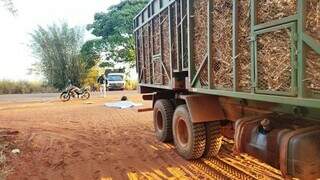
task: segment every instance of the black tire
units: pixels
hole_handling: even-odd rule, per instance
[[[60,100],[64,102],[71,100],[70,99],[70,94],[67,92],[62,92],[60,96]]]
[[[206,132],[206,145],[203,157],[213,157],[217,155],[221,147],[222,143],[221,125],[220,121],[216,121],[214,122],[209,122],[205,124]]]
[[[90,93],[87,91],[85,92],[81,95],[81,98],[84,100],[86,100],[90,98]]]
[[[162,99],[158,100],[157,100],[154,106],[153,115],[154,124],[155,134],[157,139],[162,142],[168,142],[172,141],[173,137],[172,132],[172,121],[174,109],[174,107],[170,100]]]
[[[200,158],[203,154],[205,150],[206,136],[205,124],[203,123],[192,123],[190,115],[186,105],[181,105],[176,108],[176,109],[174,113],[173,120],[173,136],[175,145],[178,152],[182,157],[188,160]]]

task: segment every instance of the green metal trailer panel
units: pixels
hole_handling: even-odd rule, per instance
[[[316,0],[304,0],[280,1],[276,4],[270,4],[275,6],[282,5],[274,8],[279,11],[275,15],[266,11],[267,7],[262,5],[265,1],[261,0],[153,0],[134,18],[134,32],[136,37],[137,69],[140,86],[153,87],[167,89],[173,89],[174,78],[183,72],[187,72],[187,86],[189,91],[194,92],[238,98],[315,108],[320,108],[320,14],[319,10],[320,2]]]

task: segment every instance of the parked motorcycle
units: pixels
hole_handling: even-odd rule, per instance
[[[67,87],[65,91],[62,92],[60,96],[60,100],[64,102],[68,101],[72,98],[77,98],[85,100],[90,98],[90,95],[89,88],[85,88],[81,89],[75,86],[71,85]]]

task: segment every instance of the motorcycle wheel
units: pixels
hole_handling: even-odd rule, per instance
[[[81,99],[85,100],[90,98],[90,93],[86,91],[87,92],[85,92],[81,95]]]
[[[61,92],[60,99],[61,101],[65,102],[70,100],[70,96],[69,93],[65,92],[63,92],[62,94]]]

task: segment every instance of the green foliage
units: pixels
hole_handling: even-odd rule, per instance
[[[86,67],[84,68],[89,69],[93,67],[99,62],[100,58],[101,46],[100,48],[101,43],[100,40],[89,40],[82,45],[80,53],[82,57],[85,62]]]
[[[99,69],[96,67],[94,67],[90,69],[87,74],[85,78],[84,79],[83,83],[85,86],[89,86],[91,89],[92,90],[97,90],[99,86],[99,84],[97,82],[98,77],[100,76]]]
[[[94,18],[94,22],[86,27],[93,32],[91,33],[103,39],[99,40],[100,45],[99,46],[101,51],[107,52],[106,57],[107,55],[106,61],[110,63],[101,64],[104,66],[111,66],[110,61],[121,62],[128,62],[133,64],[135,60],[134,40],[133,33],[133,19],[140,10],[147,4],[148,0],[123,0],[118,4],[109,8],[106,12],[100,13],[96,13]]]
[[[99,67],[103,68],[108,67],[114,67],[114,62],[112,61],[104,61],[100,63],[99,66]]]
[[[37,82],[18,81],[2,80],[0,82],[0,94],[25,94],[34,93],[38,93],[57,92],[55,91],[57,90],[50,86],[42,84],[43,83]]]
[[[81,80],[86,76],[87,70],[91,68],[95,63],[87,59],[87,53],[84,53],[84,57],[80,53],[82,44],[83,34],[83,30],[78,27],[70,27],[65,22],[60,25],[53,24],[46,29],[40,26],[31,34],[32,40],[30,45],[32,49],[34,54],[40,61],[37,66],[40,72],[44,75],[48,82],[48,84],[60,90],[66,87],[69,82],[77,86],[81,86]],[[86,50],[86,45],[83,49]]]
[[[12,15],[17,15],[18,10],[16,9],[12,0],[0,0],[1,3],[3,3],[2,6],[6,8]]]

